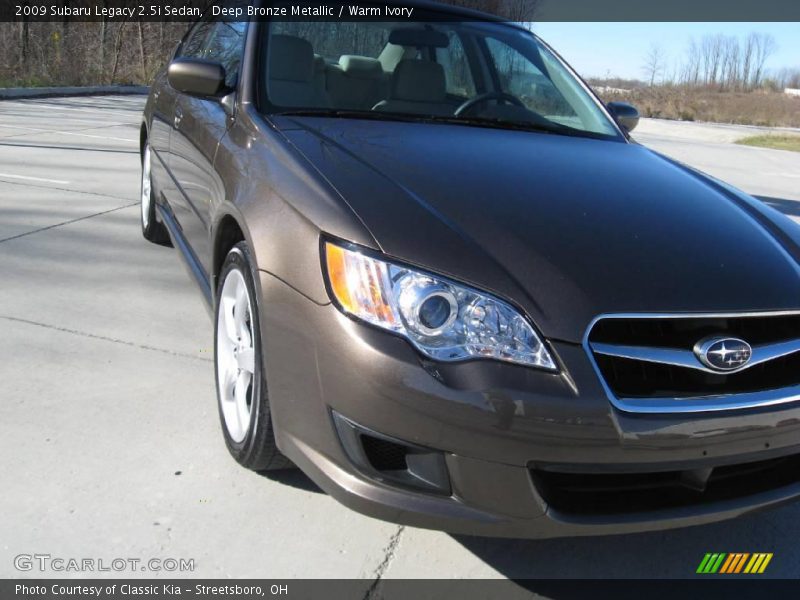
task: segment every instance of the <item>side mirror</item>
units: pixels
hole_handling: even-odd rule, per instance
[[[620,126],[628,133],[635,129],[639,122],[640,115],[637,109],[629,103],[623,102],[609,102],[607,106],[612,115]]]
[[[200,96],[215,96],[225,89],[225,69],[218,63],[206,60],[194,58],[179,58],[174,60],[168,65],[167,78],[170,85],[177,90],[183,93]]]

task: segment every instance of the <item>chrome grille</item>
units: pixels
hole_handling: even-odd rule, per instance
[[[585,346],[612,402],[620,409],[633,412],[693,412],[764,406],[800,400],[800,313],[770,313],[711,315],[609,315],[597,319],[587,331]],[[701,341],[715,336],[744,340],[753,347],[750,361],[736,369],[723,372],[713,370],[699,358],[696,349]]]

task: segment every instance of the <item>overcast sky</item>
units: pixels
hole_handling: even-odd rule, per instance
[[[549,44],[584,77],[618,76],[624,78],[644,78],[643,63],[652,43],[658,43],[666,53],[670,71],[677,61],[683,60],[691,37],[698,39],[707,34],[737,35],[740,39],[752,32],[773,34],[779,48],[767,63],[767,67],[771,69],[786,67],[800,68],[800,23],[570,23],[540,22],[533,25],[533,31]]]

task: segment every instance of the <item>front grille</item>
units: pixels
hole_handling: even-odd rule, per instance
[[[566,473],[535,469],[531,469],[531,475],[539,493],[550,506],[564,513],[586,515],[606,515],[622,513],[643,512],[698,505],[744,497],[781,488],[800,481],[800,454],[756,462],[716,467],[712,469],[704,486],[698,487],[680,471],[609,474],[583,473]]]
[[[700,369],[626,357],[602,354],[591,347],[603,344],[631,347],[681,350],[688,354],[700,340],[713,336],[731,337],[745,340],[752,346],[766,345],[800,339],[800,314],[733,317],[685,317],[675,318],[657,317],[633,318],[611,317],[599,320],[593,327],[588,337],[589,348],[603,379],[616,398],[645,399],[679,399],[723,396],[783,389],[800,384],[800,352],[779,357],[734,373],[715,373]],[[698,360],[697,367],[702,367]]]
[[[599,320],[593,327],[590,336],[590,341],[619,344],[644,346],[693,347],[696,342],[705,337],[718,334],[745,339],[752,345],[800,338],[800,314],[786,315],[773,315],[736,317],[705,317],[633,318],[611,317]]]
[[[668,365],[597,355],[596,360],[610,388],[618,397],[641,398],[685,398],[745,393],[771,389],[777,389],[800,383],[800,354],[794,354],[732,374],[714,374]]]

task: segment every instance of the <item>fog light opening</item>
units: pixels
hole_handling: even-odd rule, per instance
[[[419,446],[380,434],[356,424],[336,412],[332,412],[335,425],[344,450],[351,462],[364,474],[383,483],[450,495],[451,490],[444,452]]]
[[[378,471],[400,471],[407,470],[408,466],[406,458],[408,452],[408,448],[402,445],[369,435],[361,434],[360,439],[366,457],[371,466]]]

